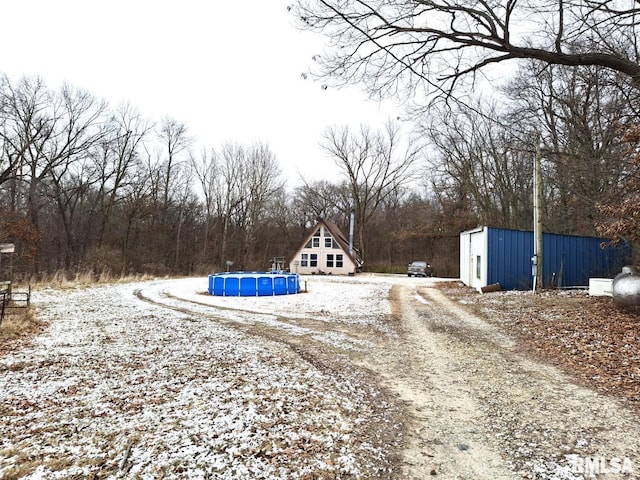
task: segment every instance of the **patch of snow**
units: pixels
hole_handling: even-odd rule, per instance
[[[365,350],[373,345],[330,327],[348,324],[385,331],[390,311],[388,296],[391,286],[401,278],[360,276],[357,280],[344,277],[308,277],[306,294],[272,297],[214,297],[206,294],[207,278],[163,281],[62,290],[44,289],[34,292],[33,303],[50,326],[28,346],[0,358],[0,476],[40,479],[98,476],[153,478],[305,478],[310,476],[361,477],[385,464],[382,448],[362,440],[360,428],[372,423],[370,401],[381,395],[373,386],[358,384],[354,377],[329,374],[304,361],[287,345],[248,335],[215,319],[250,325],[260,324],[279,329],[291,336],[305,336],[342,350]],[[290,320],[315,320],[329,326],[320,330],[299,326]],[[158,305],[136,299],[136,292]]]
[[[205,316],[214,308],[216,316],[240,322],[263,322],[283,328],[291,335],[311,335],[340,348],[367,348],[367,343],[334,331],[317,332],[279,320],[283,318],[313,318],[324,322],[353,323],[382,329],[390,308],[387,300],[390,281],[371,280],[366,287],[336,279],[308,281],[309,293],[271,298],[215,297],[203,294],[207,287],[206,279],[186,279],[62,290],[48,289],[34,292],[33,303],[49,327],[29,345],[0,359],[0,475],[33,479],[99,476],[153,478],[291,478],[363,476],[383,460],[384,451],[361,440],[357,433],[372,419],[367,399],[377,393],[371,387],[355,386],[352,378],[340,378],[313,367],[285,345],[243,333]],[[134,296],[137,291],[153,300],[177,306],[198,301],[183,312],[144,302]]]
[[[367,279],[355,281],[347,277],[315,276],[313,277],[301,277],[301,285],[307,290],[298,294],[273,296],[237,297],[214,296],[207,293],[208,281],[206,277],[181,280],[169,285],[163,282],[164,289],[170,291],[171,295],[183,299],[217,307],[261,313],[267,313],[290,318],[309,318],[322,321],[375,326],[381,327],[385,317],[391,313],[388,297],[390,288],[394,284],[388,279]]]

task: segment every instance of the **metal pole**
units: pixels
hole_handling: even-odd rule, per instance
[[[354,232],[355,216],[355,212],[352,210],[350,213],[349,237],[349,255],[353,255],[353,242]]]
[[[7,301],[6,297],[6,293],[2,292],[3,293],[0,293],[1,298],[0,305],[0,326],[4,318],[5,312],[5,305]]]
[[[535,272],[533,283],[533,291],[537,288],[542,288],[543,274],[543,247],[542,204],[541,159],[540,136],[539,131],[536,136],[536,150],[534,162],[534,190],[533,194],[534,212],[534,250]]]

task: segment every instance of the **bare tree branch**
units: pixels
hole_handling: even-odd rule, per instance
[[[574,67],[594,65],[604,67],[626,75],[636,87],[640,85],[640,66],[636,47],[636,18],[640,11],[638,2],[622,9],[619,2],[586,0],[533,0],[529,2],[486,0],[462,3],[452,0],[361,0],[350,2],[342,0],[298,0],[292,10],[298,19],[301,28],[319,32],[329,37],[332,47],[321,56],[316,57],[319,68],[317,76],[338,86],[348,83],[363,83],[369,92],[374,96],[422,94],[427,98],[449,96],[455,89],[473,82],[476,72],[485,71],[491,65],[519,59],[534,59],[544,63]]]

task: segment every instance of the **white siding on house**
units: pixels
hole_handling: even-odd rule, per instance
[[[330,232],[323,224],[319,224],[300,250],[296,254],[290,263],[290,272],[306,275],[320,274],[347,275],[356,271],[356,266],[350,256],[340,246],[336,240],[332,237]]]

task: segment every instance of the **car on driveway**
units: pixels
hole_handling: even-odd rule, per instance
[[[431,266],[428,262],[424,261],[414,261],[408,265],[407,275],[410,277],[414,276],[419,277],[419,276],[426,277],[431,277],[433,274],[433,270]]]

